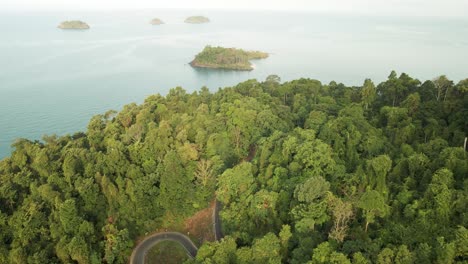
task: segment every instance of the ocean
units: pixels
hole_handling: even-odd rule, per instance
[[[72,12],[68,11],[40,12],[0,12],[0,152],[0,159],[11,154],[11,144],[18,138],[40,140],[43,135],[63,135],[85,130],[91,117],[111,109],[120,110],[122,106],[133,102],[140,103],[149,95],[159,93],[164,95],[172,88],[180,86],[192,93],[205,85],[212,91],[250,79],[264,80],[269,74],[277,74],[285,81],[301,78],[312,78],[327,83],[333,80],[348,85],[361,85],[366,78],[371,78],[375,83],[385,80],[391,71],[405,72],[414,78],[425,80],[444,74],[456,82],[468,77],[468,18],[365,16],[298,12],[219,10],[155,10]],[[232,47],[270,52],[269,59],[254,61],[255,69],[249,72],[193,69],[188,63],[207,45]],[[92,29],[83,31],[67,31],[56,28],[61,21],[75,19],[87,22]],[[205,15],[212,21],[207,24],[184,24],[184,18],[193,15]],[[166,23],[160,26],[152,26],[148,22],[157,16]]]

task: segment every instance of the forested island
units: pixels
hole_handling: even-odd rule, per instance
[[[191,93],[179,87],[172,89],[166,96],[151,95],[141,104],[128,104],[119,112],[112,111],[92,117],[86,131],[64,136],[45,136],[42,141],[16,140],[12,155],[0,161],[0,263],[127,263],[137,239],[158,230],[178,231],[188,235],[199,248],[197,256],[185,263],[464,263],[468,260],[468,155],[463,146],[467,131],[468,78],[455,84],[444,76],[422,82],[407,75],[392,72],[388,79],[377,85],[367,78],[361,86],[352,87],[336,82],[325,84],[308,78],[281,83],[279,76],[269,76],[266,81],[249,80],[211,93],[206,87]],[[225,238],[216,242],[192,232],[193,219],[199,219],[215,198],[223,205],[220,214]],[[204,230],[211,230],[211,223]]]
[[[162,19],[157,18],[155,18],[151,20],[150,23],[152,25],[161,25],[165,23],[161,20]]]
[[[58,28],[63,29],[89,29],[90,27],[88,24],[82,21],[76,20],[72,20],[74,21],[65,21],[61,23],[58,27]]]
[[[257,51],[246,51],[241,49],[231,48],[218,47],[206,46],[203,51],[196,55],[194,60],[189,63],[193,67],[205,68],[234,70],[249,71],[253,70],[250,60],[261,59],[267,58],[269,55],[268,53]]]
[[[186,23],[193,24],[199,24],[206,23],[210,22],[209,18],[202,16],[191,16],[187,18],[186,18],[184,22]]]

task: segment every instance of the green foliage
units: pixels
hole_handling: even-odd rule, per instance
[[[415,262],[413,254],[409,251],[406,245],[402,245],[398,247],[395,257],[395,260],[394,260],[396,264],[411,264]]]
[[[203,51],[196,55],[194,60],[190,64],[195,67],[212,68],[226,69],[239,70],[253,70],[252,66],[249,60],[258,59],[263,59],[269,57],[268,53],[257,51],[246,51],[241,49],[229,48],[206,46]]]
[[[244,263],[248,264],[261,263],[269,263],[273,264],[277,263],[281,263],[280,247],[280,239],[272,233],[268,233],[267,235],[254,241],[251,247],[246,247],[238,248],[233,238],[231,237],[226,237],[219,242],[209,243],[202,246],[197,254],[196,261],[200,263]]]
[[[197,262],[202,263],[236,263],[236,256],[237,246],[235,240],[231,237],[225,237],[224,239],[218,242],[204,244],[199,250],[196,257]]]
[[[274,74],[272,75],[267,76],[266,80],[264,80],[268,83],[275,84],[279,84],[281,82],[281,78],[277,75]]]
[[[385,248],[378,254],[376,263],[381,264],[390,264],[394,263],[394,253],[392,249],[388,248]]]
[[[425,200],[428,204],[427,205],[430,209],[430,214],[436,219],[443,222],[448,222],[450,217],[452,213],[453,195],[451,190],[453,183],[453,174],[447,169],[444,168],[437,171],[433,176],[432,180],[427,189],[426,194]]]
[[[378,192],[374,190],[368,190],[362,195],[357,204],[357,207],[361,208],[365,217],[366,223],[365,229],[367,233],[368,226],[370,223],[374,223],[376,216],[380,217],[384,217],[388,211],[387,206],[385,203],[384,197]]]
[[[133,244],[131,240],[129,239],[129,235],[128,230],[124,229],[119,231],[113,224],[108,224],[103,227],[103,232],[105,237],[105,241],[104,258],[107,263],[125,263],[127,257]]]
[[[352,263],[355,264],[366,264],[370,263],[363,255],[361,252],[357,252],[353,254]]]
[[[386,155],[381,155],[366,162],[366,166],[368,178],[368,186],[375,189],[377,191],[382,194],[383,194],[385,198],[388,194],[387,185],[386,187],[387,177],[386,179],[388,173],[392,167],[392,160]]]
[[[363,86],[361,90],[361,99],[366,110],[372,103],[373,103],[376,97],[376,89],[374,84],[370,79],[366,79]]]
[[[308,179],[306,182],[297,186],[293,196],[298,200],[299,204],[292,209],[291,213],[296,220],[297,220],[295,228],[300,232],[306,232],[314,230],[316,225],[320,225],[330,219],[326,213],[327,208],[327,204],[325,200],[325,196],[331,186],[326,180],[319,176]]]
[[[182,226],[184,219],[210,204],[215,196],[222,203],[221,220],[225,240],[204,243],[192,263],[461,263],[467,261],[468,185],[468,156],[463,147],[466,131],[467,79],[455,85],[444,76],[423,83],[404,74],[392,72],[386,81],[376,85],[368,78],[361,87],[349,87],[335,82],[325,85],[316,80],[302,79],[282,83],[278,76],[269,76],[265,82],[251,80],[212,93],[205,87],[191,94],[179,87],[170,90],[167,96],[151,95],[141,105],[129,104],[119,112],[111,111],[91,118],[86,133],[62,136],[45,136],[42,141],[16,140],[12,155],[0,161],[0,263],[127,263],[136,239],[163,227]],[[210,60],[217,60],[218,48],[209,48],[207,54]],[[252,56],[241,52],[242,61]],[[238,50],[227,50],[237,56]]]
[[[162,164],[163,168],[161,173],[160,182],[160,191],[159,202],[162,208],[180,214],[184,212],[190,212],[191,200],[189,198],[193,192],[191,191],[193,187],[192,182],[193,178],[187,175],[180,158],[175,152],[171,151],[166,155]]]
[[[272,264],[281,263],[280,246],[280,242],[278,238],[272,233],[268,233],[268,234],[261,238],[254,241],[251,249],[252,253],[252,258],[250,263],[270,263]]]
[[[351,263],[349,259],[343,254],[335,251],[335,250],[329,242],[324,242],[319,245],[313,250],[312,261],[311,261],[307,263],[314,264],[326,263],[343,264],[349,264]]]
[[[455,241],[456,247],[456,256],[463,259],[468,257],[468,231],[465,227],[461,226],[457,229],[456,233],[456,237]]]

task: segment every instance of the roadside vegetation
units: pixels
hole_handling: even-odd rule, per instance
[[[179,243],[172,241],[164,241],[155,245],[148,253],[146,260],[146,264],[180,264],[189,259],[185,250]]]

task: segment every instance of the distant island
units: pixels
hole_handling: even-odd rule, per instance
[[[72,20],[74,21],[65,21],[61,23],[58,27],[58,28],[63,29],[89,29],[90,27],[88,24],[82,21],[76,20]]]
[[[191,16],[187,18],[186,18],[184,22],[186,23],[195,24],[207,23],[211,21],[206,17],[202,16]]]
[[[236,70],[247,71],[253,70],[250,60],[257,59],[263,59],[268,57],[270,55],[268,53],[257,51],[246,51],[241,49],[231,48],[218,47],[206,46],[203,51],[196,55],[194,60],[189,63],[193,67]]]
[[[158,18],[155,18],[151,20],[150,23],[150,24],[155,25],[161,25],[165,23],[160,19]]]

